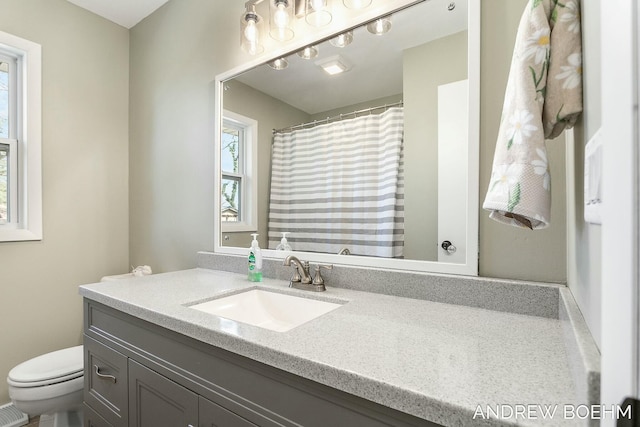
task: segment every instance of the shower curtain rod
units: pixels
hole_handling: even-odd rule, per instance
[[[354,119],[357,115],[369,112],[380,109],[386,109],[398,106],[403,106],[403,101],[393,103],[381,105],[379,106],[367,108],[347,113],[344,113],[322,119],[296,125],[279,129],[273,129],[273,134],[282,133],[302,128],[310,128],[321,124],[325,124],[333,121],[337,121],[342,120],[349,117],[346,116],[353,116]]]

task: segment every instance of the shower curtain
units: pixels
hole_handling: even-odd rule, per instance
[[[403,110],[400,106],[375,115],[369,115],[274,135],[268,232],[269,248],[275,249],[281,238],[281,232],[290,232],[287,238],[293,250],[336,253],[345,248],[355,255],[399,258],[403,256],[404,234]]]

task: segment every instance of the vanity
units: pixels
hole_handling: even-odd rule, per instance
[[[372,284],[372,292],[360,292],[357,277],[368,279],[367,272],[338,268],[327,275],[327,291],[320,294],[288,288],[286,279],[267,279],[258,284],[248,282],[245,275],[234,271],[245,266],[242,257],[199,254],[201,268],[221,264],[231,271],[203,268],[82,286],[79,291],[84,298],[85,388],[85,426],[277,426],[383,426],[473,425],[548,424],[550,420],[510,419],[483,419],[487,406],[529,404],[579,405],[598,402],[599,355],[569,291],[563,286],[378,271],[369,271],[380,278],[379,288]],[[253,289],[336,303],[340,307],[283,333],[202,312],[190,306]],[[426,293],[409,298],[385,292],[385,279],[406,280],[408,290],[418,281]],[[286,276],[291,271],[267,260],[265,268]],[[345,289],[330,286],[338,278],[351,277]],[[586,422],[553,418],[553,424]],[[473,285],[473,298],[463,295]]]

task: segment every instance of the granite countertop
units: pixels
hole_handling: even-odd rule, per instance
[[[543,419],[541,412],[537,412],[538,419],[510,418],[485,424],[563,424],[577,421],[561,419],[560,413],[564,405],[578,404],[560,319],[531,316],[330,287],[322,295],[289,289],[285,281],[265,278],[261,284],[249,283],[244,275],[207,269],[194,269],[182,271],[81,286],[80,294],[84,297],[201,341],[300,376],[427,420],[446,425],[473,425],[482,419],[479,409],[486,415],[487,408],[548,405],[557,405],[558,414],[551,420]],[[255,285],[314,298],[349,301],[337,309],[287,332],[276,332],[206,314],[186,306]]]

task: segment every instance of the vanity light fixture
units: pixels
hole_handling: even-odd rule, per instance
[[[318,47],[314,45],[315,46],[308,46],[301,50],[297,52],[297,55],[302,58],[307,60],[312,59],[317,57],[319,53],[319,51]]]
[[[245,10],[241,16],[241,46],[244,51],[251,55],[256,55],[265,51],[260,39],[263,19],[256,12],[255,7],[261,0],[257,1],[250,1],[245,4]]]
[[[293,7],[293,0],[269,0],[270,8],[270,36],[276,40],[281,41],[286,41],[291,40],[294,36],[294,32],[291,26],[292,25]]]
[[[391,15],[383,17],[372,22],[367,25],[367,30],[371,33],[375,35],[382,35],[390,31],[392,26]]]
[[[307,24],[316,27],[326,26],[332,22],[332,2],[338,0],[267,0],[269,5],[269,33],[272,38],[283,43],[294,38],[295,34],[293,29],[296,19],[304,16]],[[263,34],[263,18],[256,12],[256,6],[266,0],[248,0],[245,4],[245,9],[241,16],[240,23],[241,48],[250,55],[258,55],[264,52],[264,48],[261,38]],[[388,32],[391,26],[390,15],[371,23],[367,26],[370,32],[377,34]],[[348,31],[329,40],[334,47],[345,47],[353,41],[353,31]],[[371,5],[372,0],[342,0],[344,7],[352,9],[362,9]],[[316,57],[318,53],[317,47],[305,48],[304,53],[298,52],[301,57],[308,59]]]
[[[350,65],[342,56],[338,55],[333,55],[333,56],[326,58],[316,62],[316,65],[320,66],[324,71],[330,75],[334,75],[342,73],[351,69]]]
[[[362,9],[367,7],[371,5],[372,1],[373,0],[343,0],[344,5],[348,8],[353,9]]]
[[[341,34],[331,39],[330,38],[330,42],[333,46],[337,47],[342,48],[350,44],[353,40],[353,31],[348,31],[346,32]]]
[[[315,27],[320,27],[328,25],[332,20],[332,15],[330,9],[330,4],[331,0],[306,0],[305,15],[305,19],[308,24]]]
[[[287,68],[288,66],[288,61],[284,58],[278,58],[274,60],[267,63],[267,65],[271,68],[275,70],[283,70]]]

